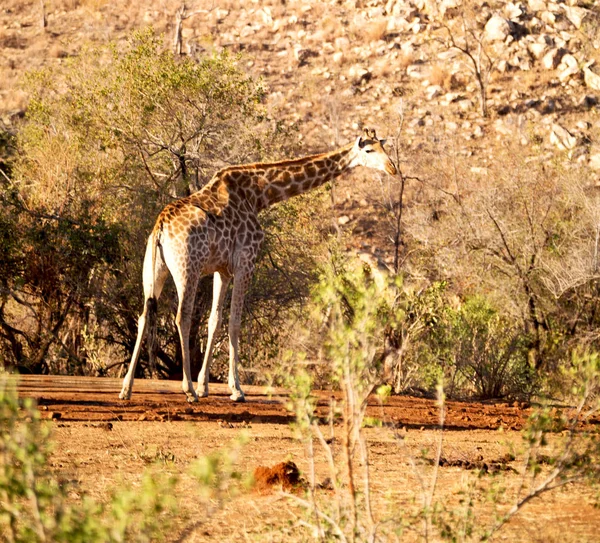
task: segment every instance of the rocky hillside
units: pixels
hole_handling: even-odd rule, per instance
[[[600,65],[600,8],[591,0],[500,2],[410,0],[311,2],[296,1],[248,2],[189,2],[184,8],[178,1],[144,2],[89,0],[52,0],[24,2],[11,0],[4,2],[0,18],[1,75],[0,80],[0,111],[4,124],[14,125],[26,106],[27,98],[19,83],[27,70],[50,63],[66,62],[70,56],[81,54],[87,43],[123,38],[130,29],[151,25],[164,34],[166,43],[173,43],[176,25],[181,24],[181,47],[183,54],[197,54],[217,47],[243,52],[249,72],[264,79],[268,89],[267,104],[290,123],[300,123],[300,136],[323,146],[352,137],[364,123],[385,132],[397,124],[399,113],[404,117],[404,144],[417,145],[427,126],[469,142],[467,148],[480,149],[486,141],[518,137],[526,150],[533,144],[542,145],[549,151],[568,151],[568,159],[600,169],[600,157],[594,138],[595,109],[600,97],[600,76],[595,71]]]

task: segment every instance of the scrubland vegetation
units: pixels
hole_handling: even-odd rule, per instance
[[[264,88],[240,68],[238,59],[224,52],[195,59],[173,57],[151,30],[132,35],[125,47],[99,47],[64,64],[60,70],[46,69],[27,76],[31,96],[26,121],[15,136],[6,140],[7,158],[3,174],[1,342],[4,365],[32,372],[118,376],[134,344],[144,242],[160,209],[172,199],[199,189],[217,168],[226,164],[273,159],[297,154],[289,129],[267,114],[261,103]],[[473,174],[461,151],[433,138],[410,158],[402,149],[402,116],[388,127],[396,133],[390,153],[411,169],[400,178],[371,179],[379,206],[379,224],[373,227],[388,245],[380,250],[394,255],[395,270],[381,270],[373,260],[365,262],[377,280],[389,283],[388,301],[375,329],[374,357],[386,367],[386,379],[396,391],[433,391],[439,378],[445,378],[448,394],[459,397],[524,397],[560,386],[560,368],[568,366],[573,349],[597,350],[598,280],[598,201],[586,179],[557,162],[524,161],[513,143],[498,146],[485,176]],[[304,308],[318,279],[331,266],[342,276],[358,257],[347,249],[351,237],[334,227],[330,201],[338,189],[330,187],[274,207],[264,217],[267,239],[247,305],[244,336],[251,338],[252,348],[244,350],[248,379],[277,378],[277,362],[297,325],[312,326]],[[158,370],[163,377],[178,372],[178,345],[172,307],[162,307]],[[207,305],[208,279],[197,300],[195,363],[199,365]],[[311,354],[311,362],[326,387],[329,362]],[[317,353],[322,347],[314,340],[297,349]]]
[[[402,173],[397,177],[360,173],[272,208],[261,217],[267,236],[246,303],[242,333],[243,381],[254,384],[286,385],[299,439],[304,441],[310,465],[318,448],[328,461],[330,500],[324,498],[310,470],[302,493],[287,496],[307,534],[320,540],[377,541],[404,537],[461,541],[491,539],[529,501],[554,488],[582,480],[596,485],[599,445],[591,420],[597,413],[600,340],[600,214],[595,143],[600,136],[592,59],[598,58],[597,7],[590,2],[550,3],[528,2],[528,10],[491,3],[506,18],[498,40],[473,6],[461,10],[460,2],[411,2],[413,20],[393,2],[354,6],[366,16],[343,21],[349,37],[337,35],[335,19],[321,18],[320,38],[312,36],[304,46],[289,48],[293,63],[276,74],[286,80],[314,61],[316,43],[331,42],[330,72],[315,66],[287,96],[273,90],[276,72],[254,73],[256,58],[221,47],[195,29],[189,55],[174,55],[168,38],[149,28],[128,32],[125,40],[89,44],[21,77],[24,117],[0,132],[0,365],[22,372],[121,377],[134,345],[141,302],[141,269],[146,238],[165,204],[201,188],[219,168],[231,164],[282,159],[329,149],[360,133],[362,112],[377,105],[376,128]],[[33,404],[19,403],[5,375],[0,376],[1,427],[0,526],[7,541],[145,541],[167,536],[161,519],[176,516],[175,531],[184,529],[185,518],[175,515],[174,480],[148,477],[139,496],[118,488],[105,504],[84,500],[75,508],[61,482],[46,470],[48,432]],[[536,403],[519,452],[521,486],[508,507],[498,507],[501,483],[482,484],[495,512],[481,521],[472,514],[478,503],[468,489],[456,510],[436,498],[436,479],[441,455],[445,398],[494,399]],[[416,512],[403,516],[390,501],[388,514],[372,506],[365,424],[380,426],[403,447],[403,435],[389,420],[365,420],[366,398],[375,392],[382,403],[391,394],[409,393],[439,398],[439,447],[426,474],[418,457],[412,463],[421,487],[415,490]],[[204,458],[192,474],[218,505],[230,498],[230,484],[245,491],[230,450]],[[180,373],[179,337],[174,323],[174,289],[159,304],[158,375],[165,378]],[[210,300],[210,279],[202,280],[193,323],[192,373],[199,371]],[[312,389],[341,389],[343,400],[324,422],[315,415]],[[290,28],[299,41],[298,16],[274,4],[260,16],[266,25]],[[220,331],[212,379],[221,380],[226,371],[225,330]],[[549,116],[562,111],[579,128],[571,133]],[[398,37],[425,31],[426,40],[395,46]],[[342,123],[343,96],[356,112]],[[395,55],[393,65],[375,61],[374,53]],[[209,16],[225,19],[236,6],[230,5]],[[300,19],[321,11],[321,4],[300,11]],[[547,405],[549,398],[565,409],[556,417]],[[423,43],[439,48],[426,61]],[[145,352],[138,372],[150,374]],[[335,85],[348,83],[350,90],[336,93]],[[264,29],[247,26],[260,40]],[[545,95],[527,97],[523,87]]]

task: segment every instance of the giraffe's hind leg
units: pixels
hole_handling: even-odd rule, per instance
[[[213,282],[213,294],[212,307],[208,323],[208,336],[205,355],[202,367],[198,377],[198,382],[196,390],[198,397],[207,397],[209,393],[208,386],[210,365],[212,360],[216,330],[221,326],[224,301],[228,286],[231,278],[215,272]]]
[[[176,323],[180,338],[182,357],[183,374],[182,389],[186,395],[188,402],[196,402],[198,397],[192,383],[189,342],[192,316],[195,302],[196,291],[199,279],[199,272],[192,271],[191,267],[186,267],[186,272],[182,273],[179,277],[174,277],[179,299]]]
[[[139,358],[143,341],[148,329],[149,321],[156,316],[157,302],[168,274],[168,270],[162,257],[159,250],[156,253],[156,261],[153,267],[152,258],[152,243],[154,243],[152,235],[148,241],[143,268],[144,298],[144,305],[142,313],[138,320],[138,332],[132,358],[129,365],[128,370],[123,382],[122,389],[119,395],[119,399],[128,400],[131,396],[135,372]]]

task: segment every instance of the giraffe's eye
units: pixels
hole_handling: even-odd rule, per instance
[[[371,153],[375,151],[372,149],[368,149],[364,152],[369,153]]]

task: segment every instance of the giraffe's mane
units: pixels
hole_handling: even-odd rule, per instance
[[[245,172],[259,169],[282,168],[303,164],[332,156],[352,148],[353,143],[349,143],[349,144],[331,151],[309,155],[293,159],[271,162],[260,162],[236,165],[228,166],[218,171],[215,175],[215,177],[219,177],[226,173],[237,172]]]

